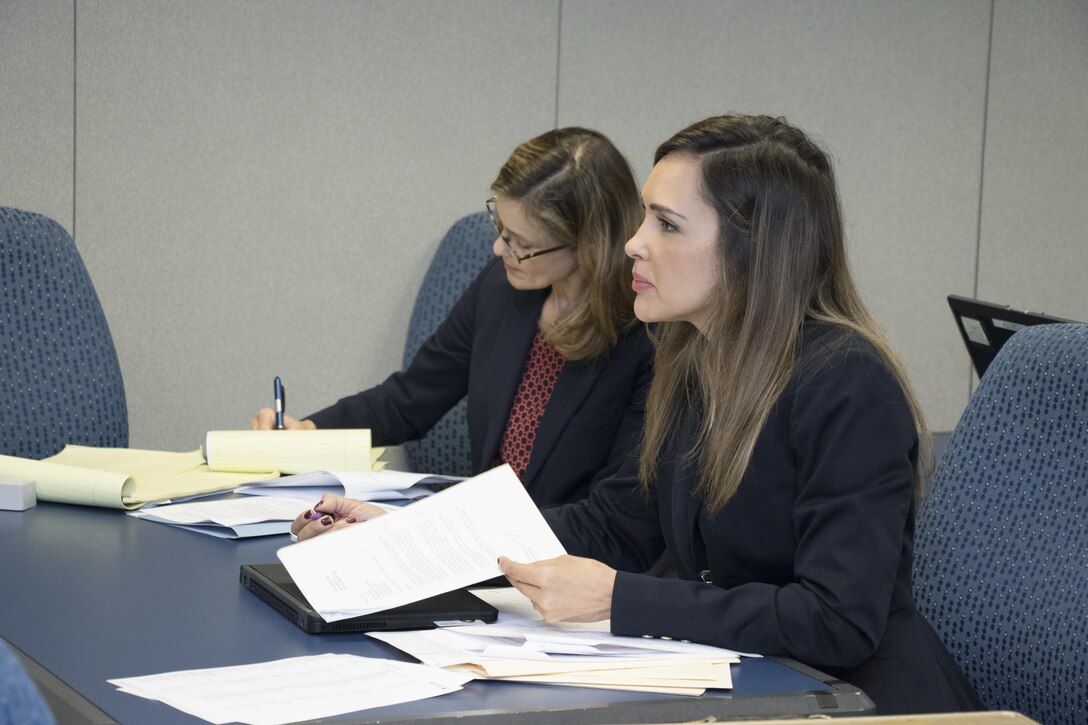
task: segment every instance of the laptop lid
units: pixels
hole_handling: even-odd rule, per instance
[[[1033,325],[1069,323],[1073,321],[1038,313],[1015,310],[1009,307],[949,294],[947,299],[963,340],[979,378],[983,375],[991,362],[1008,339],[1019,330]]]
[[[240,567],[240,580],[242,585],[309,634],[418,629],[433,629],[440,623],[470,621],[495,622],[498,610],[464,589],[456,590],[396,608],[331,623],[326,622],[309,604],[282,564],[245,564]]]

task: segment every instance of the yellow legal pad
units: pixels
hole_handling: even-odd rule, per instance
[[[123,448],[103,448],[68,445],[59,453],[41,461],[0,455],[0,476],[35,481],[38,500],[123,509],[136,509],[149,503],[229,490],[245,483],[270,479],[284,473],[296,473],[320,470],[345,472],[381,470],[385,463],[378,460],[384,449],[370,447],[370,430],[291,431],[214,431],[207,434],[206,451],[172,452]]]
[[[232,489],[240,484],[277,475],[271,470],[234,473],[217,472],[209,469],[200,450],[189,452],[169,452],[123,448],[103,448],[69,445],[59,453],[42,461],[0,455],[0,476],[34,480],[38,500],[123,509],[135,509],[147,503]]]
[[[339,472],[370,472],[381,469],[385,464],[378,460],[384,449],[372,449],[370,429],[322,429],[318,430],[224,430],[207,432],[205,450],[208,466],[217,471],[248,471],[271,470],[286,474],[294,474],[321,470]]]

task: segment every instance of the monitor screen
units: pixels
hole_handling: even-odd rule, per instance
[[[966,347],[978,376],[982,377],[991,362],[1008,339],[1019,330],[1032,325],[1070,323],[1074,321],[1034,312],[1016,310],[1009,307],[949,294],[947,299]]]

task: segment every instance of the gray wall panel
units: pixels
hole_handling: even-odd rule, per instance
[[[24,209],[51,216],[71,232],[73,197],[72,172],[73,148],[73,27],[73,0],[41,0],[37,2],[0,2],[0,157],[0,205]]]
[[[0,135],[0,203],[46,212],[75,232],[115,333],[129,396],[133,446],[177,449],[194,448],[207,428],[245,425],[255,408],[268,403],[273,375],[287,379],[291,411],[304,414],[395,370],[412,300],[431,252],[452,220],[480,207],[495,170],[516,143],[557,123],[591,125],[612,136],[644,179],[654,146],[689,121],[728,110],[785,114],[829,147],[838,165],[855,269],[866,298],[903,353],[934,428],[951,428],[966,401],[970,375],[943,297],[953,291],[1088,320],[1085,189],[1088,183],[1088,11],[1082,0],[928,0],[698,1],[571,0],[241,1],[95,0],[12,0],[0,3]]]
[[[245,426],[258,407],[270,403],[272,376],[281,374],[289,387],[289,412],[304,415],[397,369],[412,301],[434,247],[454,219],[482,208],[488,186],[514,144],[553,125],[557,12],[555,4],[479,2],[153,2],[80,3],[78,174],[80,236],[118,342],[130,403],[133,446],[193,449],[208,428]]]
[[[1033,2],[999,0],[996,4],[982,212],[978,296],[983,299],[1088,322],[1088,84],[1088,4],[1082,0],[1052,0]]]
[[[987,0],[951,3],[825,2],[645,2],[570,0],[564,4],[560,81],[560,122],[589,119],[614,135],[643,177],[648,173],[654,145],[688,123],[708,115],[734,111],[786,116],[826,145],[836,159],[855,273],[869,305],[898,346],[934,428],[950,428],[961,414],[968,392],[968,363],[943,297],[951,292],[969,292],[973,283],[990,4]]]

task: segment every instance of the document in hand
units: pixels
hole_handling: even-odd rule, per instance
[[[234,471],[238,472],[269,471],[290,474],[321,470],[352,471],[367,471],[378,470],[385,465],[378,460],[384,449],[372,449],[370,431],[366,429],[331,430],[276,430],[272,431],[234,430],[211,431],[207,433],[204,451],[209,467],[217,471]]]
[[[392,608],[502,575],[496,561],[500,554],[524,563],[561,555],[566,553],[511,468],[505,464],[397,511],[280,549],[277,554],[312,607],[330,622]]]

